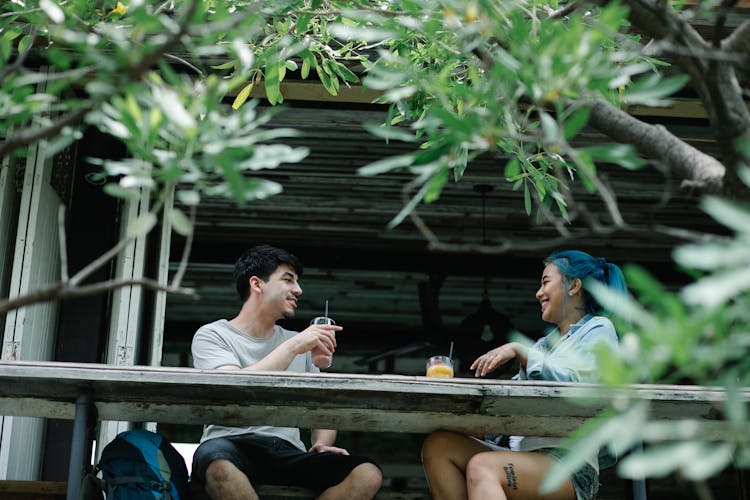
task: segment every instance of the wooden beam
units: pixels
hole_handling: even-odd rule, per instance
[[[381,95],[381,92],[366,88],[360,85],[340,88],[337,96],[330,95],[320,83],[313,81],[308,82],[282,82],[280,88],[281,93],[286,100],[354,104],[374,104]],[[707,119],[708,115],[699,99],[674,98],[670,105],[662,107],[650,107],[639,105],[623,106],[624,110],[634,116],[643,117],[668,118]],[[251,97],[266,99],[264,86],[256,85],[251,93]],[[746,102],[748,109],[750,109],[750,102]]]
[[[553,436],[564,436],[608,406],[614,394],[609,390],[591,384],[467,379],[433,379],[416,376],[335,374],[296,374],[284,372],[210,371],[180,368],[41,362],[0,363],[0,414],[5,415],[73,419],[75,399],[86,391],[95,403],[100,420],[153,421],[168,423],[296,426],[306,428],[324,427],[345,430],[426,433],[440,428],[468,432]],[[631,398],[650,401],[653,418],[671,420],[693,419],[701,421],[701,438],[712,439],[727,436],[731,429],[719,417],[725,396],[723,389],[714,387],[637,385],[618,391]],[[750,401],[750,388],[740,391],[745,401]],[[586,398],[588,404],[583,405],[570,398]]]

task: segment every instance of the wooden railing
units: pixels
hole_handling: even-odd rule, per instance
[[[544,436],[564,436],[610,404],[612,392],[588,384],[472,379],[438,379],[414,376],[346,374],[295,374],[286,372],[206,371],[194,369],[138,366],[122,367],[107,365],[46,362],[0,362],[0,414],[68,419],[75,418],[75,401],[86,393],[96,408],[99,420],[152,421],[171,423],[215,423],[229,425],[268,425],[335,428],[345,430],[427,433],[440,428],[468,432],[505,433]],[[703,436],[709,438],[724,435],[727,426],[720,418],[725,394],[721,388],[689,386],[637,385],[621,390],[632,398],[651,401],[652,417],[666,419],[698,418],[704,422]],[[585,396],[589,404],[581,405],[571,400]],[[750,401],[750,388],[741,393]]]
[[[72,456],[68,484],[75,482],[87,460],[85,438],[90,419],[141,422],[241,425],[269,425],[363,431],[427,433],[440,428],[475,433],[500,433],[543,436],[564,436],[611,404],[613,391],[589,384],[472,379],[436,379],[416,376],[233,371],[137,366],[131,367],[49,362],[0,362],[0,415],[75,419],[73,452],[83,456]],[[731,432],[721,417],[725,395],[721,388],[690,386],[634,385],[617,391],[619,395],[650,401],[653,418],[680,420],[690,418],[702,421],[702,438],[717,438]],[[750,389],[743,389],[740,395],[750,402]],[[587,404],[574,403],[573,398],[587,398]]]

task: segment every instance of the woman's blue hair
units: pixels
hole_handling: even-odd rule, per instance
[[[573,250],[554,252],[544,260],[544,264],[555,264],[567,282],[576,279],[581,279],[583,284],[584,301],[587,313],[598,314],[603,312],[603,308],[586,288],[586,284],[590,279],[601,283],[617,293],[627,294],[627,288],[623,273],[617,265],[608,262],[603,258],[596,258],[583,251]]]

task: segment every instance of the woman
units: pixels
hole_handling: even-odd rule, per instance
[[[619,267],[581,251],[565,251],[552,254],[546,259],[540,287],[535,294],[541,305],[542,319],[558,326],[530,348],[516,342],[511,342],[490,351],[476,359],[470,367],[481,378],[515,357],[520,363],[520,371],[514,378],[522,380],[593,381],[596,373],[595,345],[601,342],[616,346],[617,336],[611,321],[600,314],[602,308],[586,288],[592,281],[596,281],[619,293],[626,293],[625,280]],[[595,498],[598,490],[598,463],[595,457],[555,491],[543,496],[539,492],[539,487],[546,472],[565,452],[556,447],[561,440],[557,438],[502,436],[499,444],[448,431],[437,431],[426,438],[422,451],[422,460],[433,497],[437,500],[482,499],[512,499],[587,500]]]

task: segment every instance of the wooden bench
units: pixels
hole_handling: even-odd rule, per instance
[[[50,362],[1,362],[0,367],[0,415],[74,419],[73,448],[68,479],[68,497],[76,498],[81,471],[88,465],[90,445],[86,431],[93,419],[137,422],[152,421],[167,423],[213,423],[227,425],[266,425],[329,428],[354,431],[428,433],[440,428],[469,433],[498,433],[543,436],[565,436],[610,405],[614,392],[589,384],[472,379],[434,379],[417,376],[230,371],[138,366],[127,367],[106,365]],[[694,420],[700,422],[702,439],[715,439],[731,434],[732,430],[721,417],[725,395],[720,387],[636,385],[616,391],[632,399],[649,401],[652,418],[667,420]],[[741,389],[740,395],[746,403],[750,400],[750,389]],[[571,400],[585,396],[588,404],[582,405]]]
[[[5,500],[66,500],[67,484],[64,482],[40,481],[8,480],[0,480],[0,499]]]
[[[15,480],[0,480],[0,499],[5,500],[66,500],[67,482]],[[261,485],[257,491],[260,497],[264,500],[291,499],[316,499],[315,492],[303,488],[283,486]],[[384,489],[376,495],[376,500],[430,500],[430,495],[426,492],[406,492]],[[202,500],[207,497],[191,492],[190,500]]]

